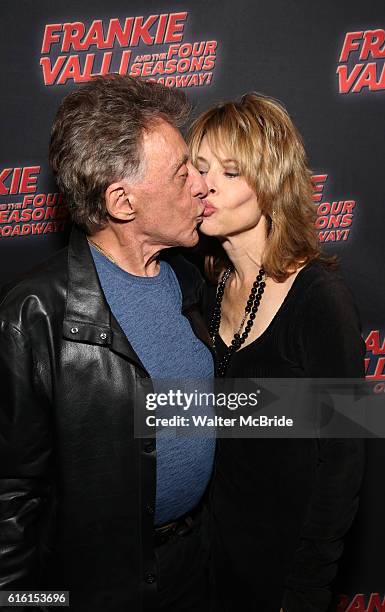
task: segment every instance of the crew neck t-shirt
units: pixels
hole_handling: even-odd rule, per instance
[[[195,335],[187,318],[181,313],[182,297],[178,280],[171,266],[166,261],[161,261],[158,275],[151,277],[130,275],[91,246],[91,251],[102,288],[111,310],[148,373],[154,381],[155,391],[157,382],[166,379],[194,380],[211,379],[214,374],[213,358],[210,351]],[[191,511],[199,502],[211,477],[215,446],[214,436],[191,437],[178,435],[173,438],[157,436],[157,472],[155,524],[159,525],[167,523]]]

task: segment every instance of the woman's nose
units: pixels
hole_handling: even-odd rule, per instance
[[[208,188],[209,193],[215,193],[216,191],[215,182],[211,173],[209,172],[208,172],[205,177]]]

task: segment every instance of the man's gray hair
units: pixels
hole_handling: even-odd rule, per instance
[[[91,234],[105,226],[108,218],[105,203],[105,191],[110,184],[125,178],[137,179],[143,166],[142,151],[142,141],[143,131],[150,128],[158,120],[162,119],[177,127],[185,124],[190,112],[190,104],[182,91],[169,88],[154,82],[146,82],[132,77],[113,74],[95,78],[63,99],[52,127],[49,154],[49,160],[56,177],[58,185],[68,204],[72,220],[87,233]]]

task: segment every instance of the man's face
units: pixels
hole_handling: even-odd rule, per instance
[[[195,245],[198,241],[197,226],[201,223],[204,206],[201,201],[207,194],[207,187],[204,180],[190,161],[187,146],[179,131],[165,121],[161,120],[149,131],[144,133],[143,146],[144,174],[133,187],[133,204],[136,211],[135,223],[138,231],[153,245],[158,245],[162,247],[183,246],[189,247]]]

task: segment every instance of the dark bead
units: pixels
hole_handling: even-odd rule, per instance
[[[253,287],[257,288],[259,285],[259,281],[256,280],[255,282],[254,280]]]
[[[262,288],[261,286],[258,290],[258,294],[261,295],[263,294],[264,290],[263,286]]]
[[[240,345],[242,345],[244,343],[247,336],[247,334],[245,338],[242,337],[240,340]]]
[[[147,573],[145,576],[145,582],[148,584],[152,584],[156,582],[156,575],[151,573]]]
[[[260,284],[260,287],[263,288],[267,285],[266,284],[263,280]]]
[[[248,306],[246,306],[245,311],[247,313],[249,313],[251,310],[252,309]]]
[[[236,347],[238,344],[238,340],[234,338],[231,343],[232,346]]]
[[[255,312],[251,312],[250,315],[250,319],[253,320],[254,320],[256,315],[255,316]]]
[[[248,298],[247,303],[248,306],[252,306],[254,301],[253,299],[249,299]]]
[[[257,290],[255,286],[253,286],[251,290],[251,293],[254,294],[258,291]]]
[[[235,339],[239,339],[240,337],[239,333],[236,333],[234,336]]]
[[[263,277],[262,274],[259,273],[256,278],[256,279],[259,283],[261,281]]]

